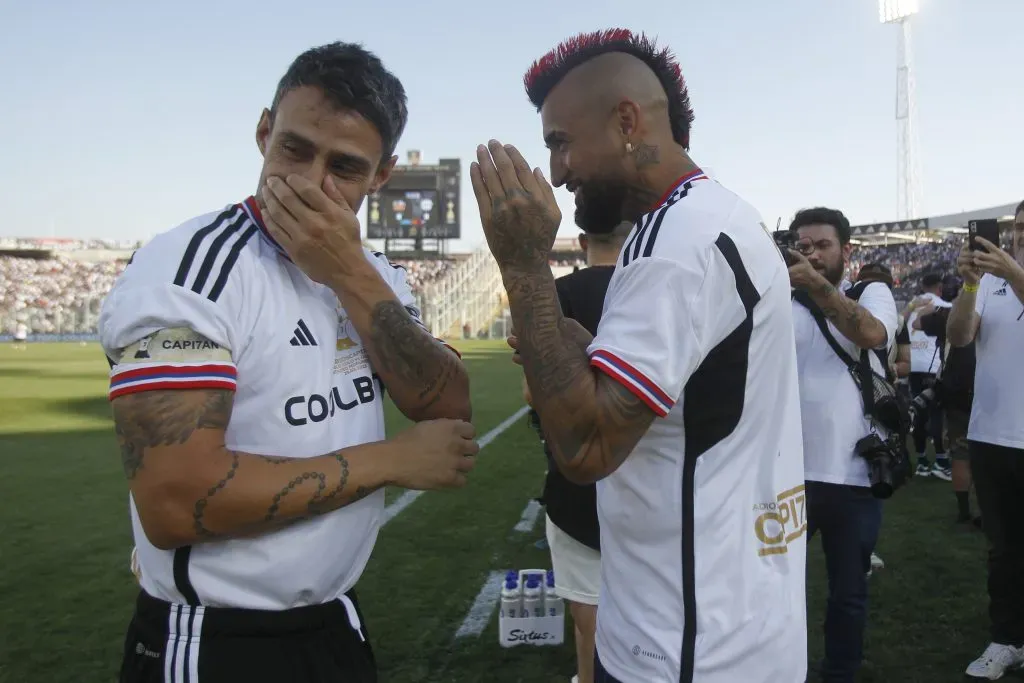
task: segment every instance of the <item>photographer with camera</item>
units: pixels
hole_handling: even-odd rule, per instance
[[[944,415],[945,429],[945,439],[951,459],[951,476],[958,509],[956,523],[960,525],[980,527],[980,518],[972,518],[969,499],[971,484],[971,475],[966,437],[973,398],[975,367],[975,349],[973,343],[962,347],[952,347],[947,344],[946,326],[951,308],[926,307],[920,310],[913,323],[914,328],[931,337],[935,338],[940,357],[940,365],[934,386],[920,393],[914,400],[914,411],[921,412],[937,409]],[[951,275],[943,282],[943,300],[954,300],[958,294],[962,282]]]
[[[949,308],[950,304],[941,297],[943,286],[943,277],[937,273],[927,273],[921,279],[922,294],[909,303],[904,313],[910,333],[911,351],[910,393],[915,399],[935,385],[937,373],[941,363],[941,346],[937,345],[935,338],[927,335],[915,324],[919,317],[941,308]],[[947,481],[951,480],[951,464],[943,440],[943,416],[940,406],[933,402],[925,402],[924,408],[915,412],[913,431],[913,440],[917,462],[915,474],[919,476],[932,476]],[[935,452],[935,463],[930,465],[926,452],[927,439],[931,437]]]
[[[863,637],[867,614],[867,576],[882,521],[881,501],[898,483],[899,475],[891,469],[889,433],[868,416],[878,395],[876,381],[883,379],[897,324],[897,309],[892,293],[884,282],[868,280],[853,286],[843,277],[852,251],[850,223],[839,210],[816,208],[799,211],[789,227],[797,249],[788,251],[794,303],[793,309],[802,417],[809,536],[820,530],[828,574],[829,592],[825,625],[825,657],[822,667],[823,681],[853,681],[863,657]],[[873,494],[887,487],[888,493]]]
[[[983,530],[989,543],[988,583],[991,642],[982,655],[968,666],[966,674],[973,677],[994,680],[1010,670],[1024,667],[1024,505],[1024,390],[1024,234],[1024,201],[1016,208],[1011,253],[1004,251],[992,241],[974,234],[959,254],[958,270],[965,283],[950,312],[946,330],[950,344],[960,347],[975,342],[977,360],[973,402],[967,436],[972,475],[983,522]]]

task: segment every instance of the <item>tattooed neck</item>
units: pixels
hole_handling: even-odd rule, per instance
[[[638,170],[642,170],[658,164],[660,160],[660,152],[658,146],[648,144],[641,142],[634,148],[633,153],[634,161]]]
[[[632,152],[640,176],[637,182],[629,186],[627,193],[627,216],[638,217],[651,211],[659,201],[663,197],[671,190],[679,179],[699,169],[684,153],[679,157],[672,156],[662,161],[658,146],[642,143]]]

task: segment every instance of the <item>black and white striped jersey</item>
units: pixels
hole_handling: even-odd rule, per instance
[[[198,217],[154,238],[137,252],[103,304],[99,325],[101,342],[112,364],[110,397],[157,389],[234,389],[233,411],[226,437],[229,449],[265,455],[304,458],[385,438],[382,391],[361,341],[331,289],[310,280],[287,258],[265,230],[253,199]],[[373,548],[384,505],[383,489],[332,513],[294,524],[263,536],[209,542],[171,551],[158,550],[147,539],[132,500],[131,513],[143,590],[168,602],[275,610],[326,602],[341,596],[355,585]],[[384,255],[365,250],[365,254],[417,322],[422,323],[403,268],[392,265]]]

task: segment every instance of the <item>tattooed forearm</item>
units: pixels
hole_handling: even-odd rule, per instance
[[[618,468],[653,421],[654,415],[647,406],[615,381],[591,370],[587,353],[592,336],[576,322],[563,317],[550,271],[531,274],[506,274],[506,285],[525,373],[533,399],[533,406],[540,416],[543,431],[560,468],[569,480],[585,483],[605,476]]]
[[[841,292],[831,283],[826,282],[820,286],[812,288],[809,293],[812,299],[841,334],[861,348],[868,349],[879,347],[887,341],[885,327],[871,313]]]
[[[229,469],[216,485],[212,487],[208,490],[206,495],[201,498],[195,503],[193,515],[194,523],[194,531],[198,537],[207,538],[211,538],[216,535],[205,526],[205,514],[210,500],[225,488],[229,481],[233,479],[238,470],[239,464],[239,453],[231,453],[231,463]]]
[[[519,351],[524,360],[524,369],[534,400],[542,402],[555,398],[570,390],[584,377],[589,378],[589,359],[585,351],[591,336],[574,321],[567,321],[562,314],[553,277],[549,270],[535,274],[513,275],[505,279],[514,326],[520,344]],[[586,336],[585,340],[580,340],[580,332]]]
[[[117,433],[134,500],[148,537],[157,547],[172,548],[200,541],[247,536],[263,533],[300,520],[327,513],[365,498],[388,481],[387,465],[377,455],[384,446],[375,443],[308,458],[293,458],[254,454],[226,449],[225,436],[233,399],[232,391],[154,391],[117,398],[113,403]]]
[[[325,469],[306,469],[289,478],[272,497],[261,522],[253,526],[255,531],[263,531],[324,514],[344,505],[363,499],[375,490],[365,486],[358,486],[352,491],[346,490],[350,477],[349,460],[340,452],[325,456],[334,460],[339,468],[333,473]],[[308,460],[232,453],[232,463],[226,475],[196,503],[194,509],[194,531],[197,537],[206,540],[218,539],[222,534],[212,531],[207,525],[206,516],[211,500],[233,480],[239,468],[240,455],[253,464],[262,463],[273,465],[289,464],[296,466],[312,463],[323,464],[321,459]],[[297,497],[302,501],[289,506],[290,501]]]
[[[397,404],[409,417],[422,419],[428,417],[465,417],[457,414],[447,414],[442,404],[451,392],[468,401],[468,383],[463,366],[456,356],[441,345],[414,320],[402,304],[396,300],[385,300],[377,304],[371,311],[369,336],[367,348],[372,364]]]

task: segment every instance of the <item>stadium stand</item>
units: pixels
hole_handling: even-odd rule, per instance
[[[120,250],[98,241],[79,241],[76,246],[82,251],[66,248],[56,250],[40,249],[38,243],[23,240],[17,245],[11,239],[0,257],[0,335],[12,333],[19,323],[26,324],[33,335],[46,337],[51,335],[66,336],[94,334],[102,301],[127,263],[127,256]],[[406,268],[409,283],[415,293],[421,294],[425,288],[449,275],[455,266],[455,261],[446,259],[392,262]],[[106,257],[87,259],[81,257],[84,252],[106,252]]]
[[[12,334],[19,324],[26,324],[35,340],[86,337],[94,333],[101,302],[138,244],[128,241],[39,238],[0,238],[0,339]],[[499,271],[485,246],[472,253],[440,258],[391,259],[394,264],[405,267],[410,285],[418,297],[424,320],[436,335],[447,337],[505,337],[511,325]],[[854,280],[863,264],[879,262],[889,266],[894,276],[896,301],[902,307],[919,292],[919,280],[925,273],[954,274],[957,253],[963,242],[966,222],[973,218],[997,217],[1005,222],[1012,219],[1013,204],[959,214],[923,219],[917,224],[879,224],[855,228],[855,250],[851,259],[849,276]],[[556,278],[585,265],[585,259],[575,238],[558,238],[554,244],[550,265]]]

